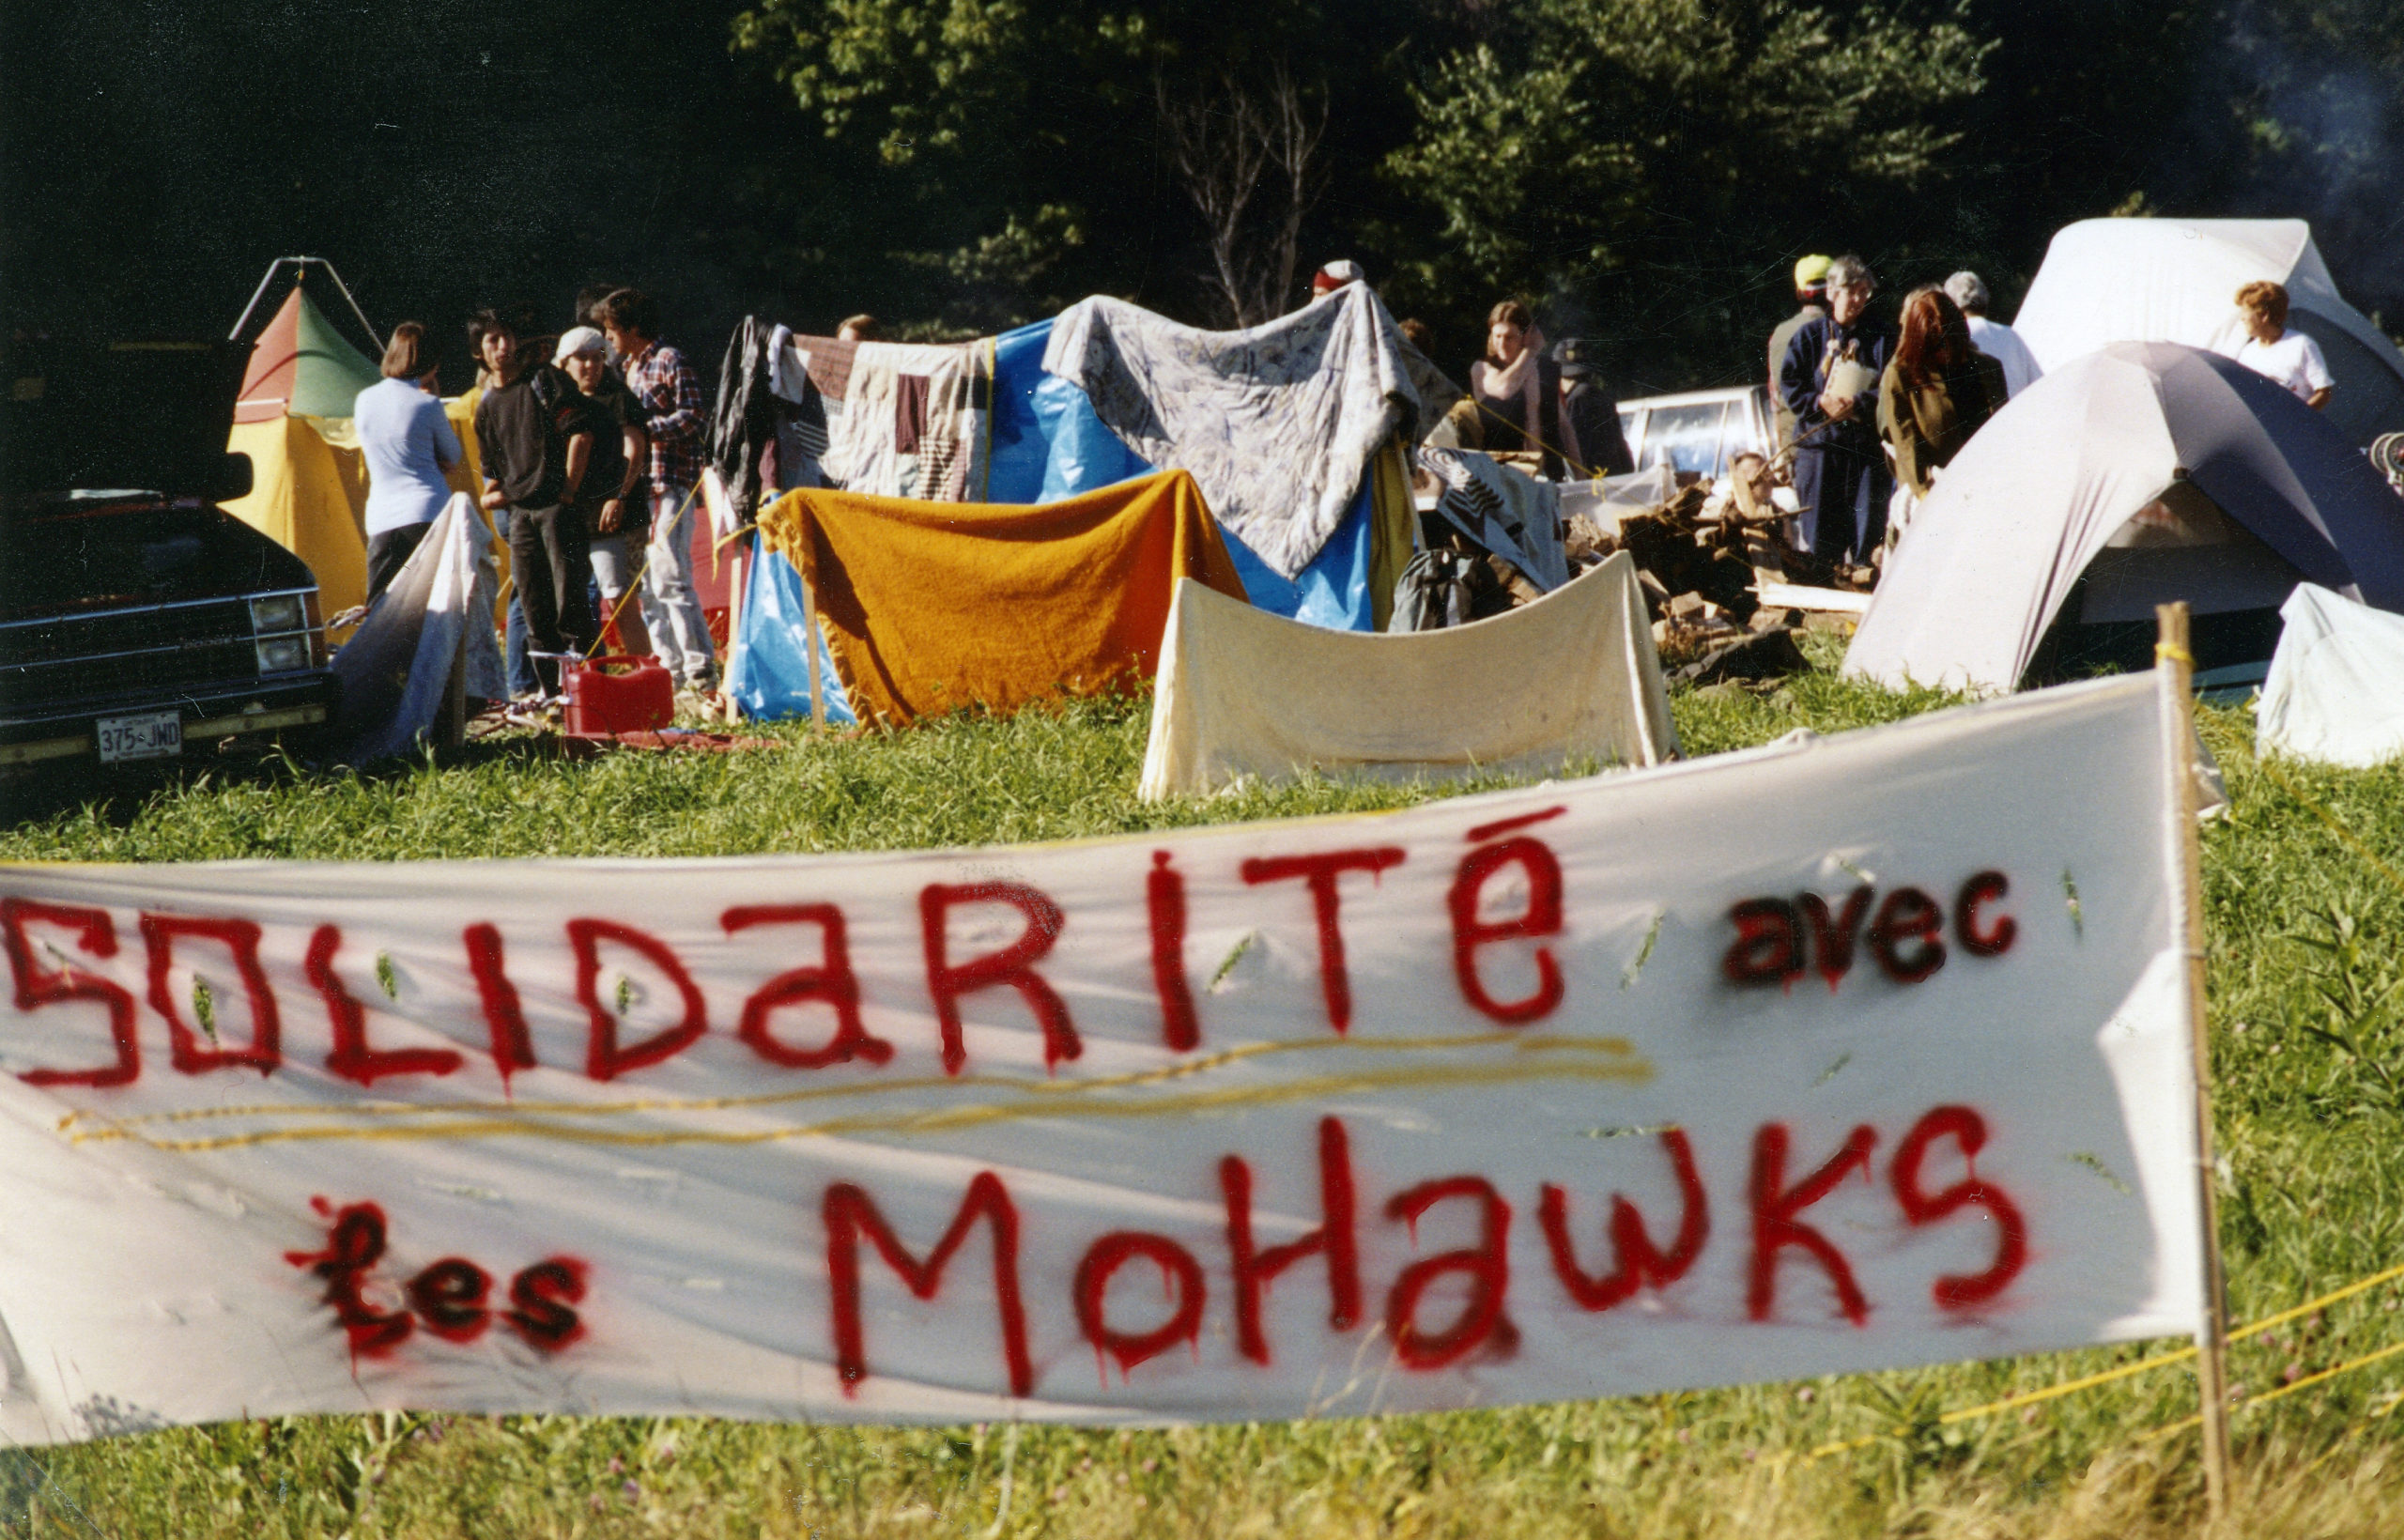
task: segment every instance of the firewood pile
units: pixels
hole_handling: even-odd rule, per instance
[[[1790,632],[1835,620],[1794,608],[1764,606],[1759,593],[1764,583],[1860,593],[1872,586],[1874,568],[1844,566],[1791,547],[1782,535],[1786,515],[1773,507],[1749,513],[1735,499],[1711,500],[1700,484],[1683,489],[1669,501],[1623,518],[1614,534],[1585,513],[1570,516],[1564,545],[1574,567],[1589,566],[1617,550],[1626,549],[1635,564],[1662,662],[1674,675],[1705,682],[1789,672],[1805,666]]]

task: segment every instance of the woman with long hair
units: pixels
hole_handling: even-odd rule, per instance
[[[1915,290],[1903,302],[1900,338],[1881,380],[1879,428],[1892,454],[1901,498],[1916,501],[1929,493],[1938,472],[2007,397],[2001,363],[1975,348],[1965,314],[1942,289],[1931,285]],[[1889,516],[1889,538],[1900,530],[1900,519]]]
[[[1584,459],[1575,439],[1574,427],[1561,408],[1560,367],[1546,356],[1545,338],[1527,307],[1517,300],[1504,300],[1490,311],[1486,356],[1470,366],[1471,397],[1478,409],[1482,446],[1488,454],[1541,453],[1543,475],[1558,480],[1565,461],[1582,467]]]

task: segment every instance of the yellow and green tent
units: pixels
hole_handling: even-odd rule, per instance
[[[254,487],[246,497],[225,503],[226,510],[300,556],[315,572],[327,614],[364,603],[366,468],[351,424],[355,397],[380,378],[378,366],[335,329],[298,283],[257,339],[239,398],[227,448],[251,457]],[[450,477],[457,490],[474,487],[475,447],[468,403],[449,400],[445,405],[467,452],[467,463]]]

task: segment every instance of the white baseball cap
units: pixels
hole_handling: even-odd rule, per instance
[[[591,326],[578,326],[569,330],[560,337],[554,355],[553,363],[560,363],[571,357],[582,353],[607,353],[607,339],[602,331]]]

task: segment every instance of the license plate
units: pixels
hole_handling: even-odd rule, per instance
[[[178,756],[182,747],[182,726],[179,713],[171,711],[101,719],[96,723],[96,737],[100,762],[105,763]]]

